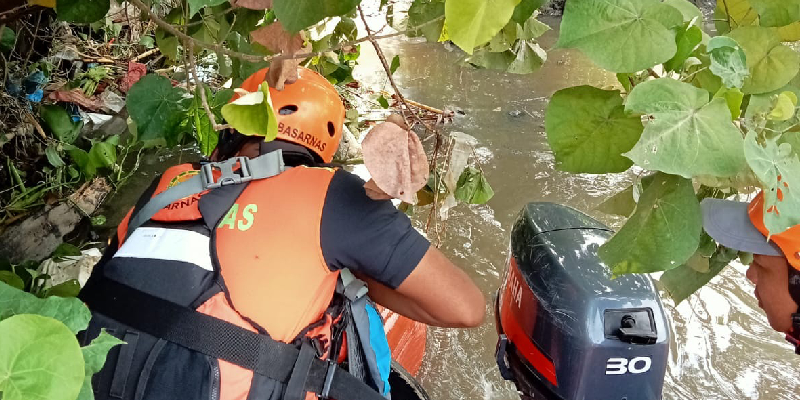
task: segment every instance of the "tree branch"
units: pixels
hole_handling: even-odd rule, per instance
[[[172,25],[163,20],[153,13],[148,6],[144,4],[141,0],[127,0],[144,13],[161,28],[179,38],[185,43],[188,42],[196,46],[204,48],[233,57],[252,62],[260,62],[271,58],[243,53],[230,50],[220,45],[209,43],[199,41],[181,32]]]
[[[221,125],[216,122],[215,116],[208,103],[204,85],[203,84],[198,75],[196,65],[194,58],[193,48],[192,44],[187,46],[188,52],[188,60],[194,82],[196,87],[200,93],[201,102],[214,130],[219,131],[230,128],[230,125],[226,124]]]
[[[203,42],[193,38],[181,32],[173,25],[161,19],[156,15],[140,0],[127,0],[143,12],[157,25],[166,31],[178,37],[184,42],[188,41],[196,46],[207,49],[250,62],[254,62],[269,61],[280,56],[283,60],[290,59],[302,59],[322,55],[330,51],[334,51],[368,41],[390,38],[404,35],[413,30],[418,29],[441,20],[443,16],[424,23],[406,30],[380,36],[367,36],[348,42],[342,43],[332,48],[322,51],[315,52],[297,53],[291,56],[286,56],[282,54],[276,54],[268,56],[262,56],[254,55],[233,51],[216,44]]]
[[[406,110],[412,114],[417,122],[428,129],[431,130],[419,116],[411,110],[409,105],[397,86],[392,76],[391,69],[380,46],[379,45],[368,24],[364,12],[359,4],[358,9],[362,21],[363,21],[367,35],[367,39],[373,46],[379,58],[391,85],[400,101],[405,106]],[[405,113],[401,112],[404,121],[407,126],[412,127],[405,115]]]

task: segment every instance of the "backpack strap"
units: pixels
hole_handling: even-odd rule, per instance
[[[78,295],[92,310],[147,334],[172,342],[187,348],[234,364],[287,385],[286,400],[302,400],[307,392],[312,392],[323,398],[334,398],[340,400],[386,400],[378,392],[331,361],[324,361],[316,357],[308,345],[296,346],[274,340],[267,335],[258,334],[228,322],[138,290],[99,274]]]
[[[341,269],[340,274],[340,283],[337,287],[337,291],[347,299],[345,316],[349,320],[344,324],[347,336],[348,361],[350,368],[350,373],[363,380],[367,376],[369,376],[377,391],[382,394],[389,393],[381,375],[376,354],[372,346],[373,340],[371,336],[370,321],[367,308],[368,304],[368,289],[365,282],[355,277],[349,269]]]
[[[279,149],[252,159],[245,157],[236,157],[220,162],[207,163],[202,166],[199,174],[182,183],[176,185],[153,197],[133,215],[129,222],[126,238],[130,236],[133,231],[152,218],[160,210],[178,200],[207,190],[229,185],[243,183],[248,181],[268,178],[277,175],[286,169],[283,159],[282,151]],[[215,171],[221,174],[218,178],[213,177]],[[235,167],[239,165],[239,171],[233,172]]]

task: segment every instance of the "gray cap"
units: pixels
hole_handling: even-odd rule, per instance
[[[701,203],[704,229],[710,236],[720,244],[733,249],[758,254],[776,256],[782,256],[783,254],[779,247],[767,239],[751,222],[747,210],[749,203],[709,198],[705,198]]]

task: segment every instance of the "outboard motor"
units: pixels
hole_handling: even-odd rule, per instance
[[[496,355],[501,374],[506,380],[514,381],[523,399],[570,400],[658,400],[662,398],[662,389],[667,363],[669,339],[669,326],[657,291],[648,276],[628,274],[612,279],[611,269],[601,262],[597,254],[599,247],[613,235],[611,230],[585,214],[568,207],[551,203],[530,203],[525,208],[512,229],[509,263],[504,282],[496,299],[496,323],[500,335]]]

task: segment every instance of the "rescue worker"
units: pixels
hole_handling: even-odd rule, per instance
[[[366,196],[363,179],[330,164],[342,136],[344,107],[335,88],[317,73],[301,67],[298,80],[270,93],[279,128],[277,139],[266,143],[263,137],[245,136],[234,131],[224,131],[208,165],[184,164],[169,168],[145,193],[123,221],[106,254],[95,269],[81,296],[94,315],[83,339],[87,343],[104,329],[128,343],[111,350],[103,370],[94,376],[93,386],[96,400],[215,399],[225,400],[329,398],[341,400],[374,399],[387,392],[374,374],[369,336],[364,336],[364,280],[371,300],[415,320],[442,327],[475,327],[484,320],[484,297],[467,275],[427,241],[389,201],[376,201]],[[266,78],[266,68],[246,79],[241,88],[254,93]]]
[[[800,225],[796,225],[781,233],[770,235],[764,223],[764,195],[762,191],[749,203],[715,199],[705,199],[701,204],[703,210],[704,228],[711,237],[724,246],[741,251],[753,253],[753,260],[747,271],[746,276],[755,286],[755,294],[759,305],[764,311],[771,327],[778,332],[785,333],[788,341],[794,345],[796,353],[800,353]],[[768,212],[776,212],[775,208],[770,208]]]

